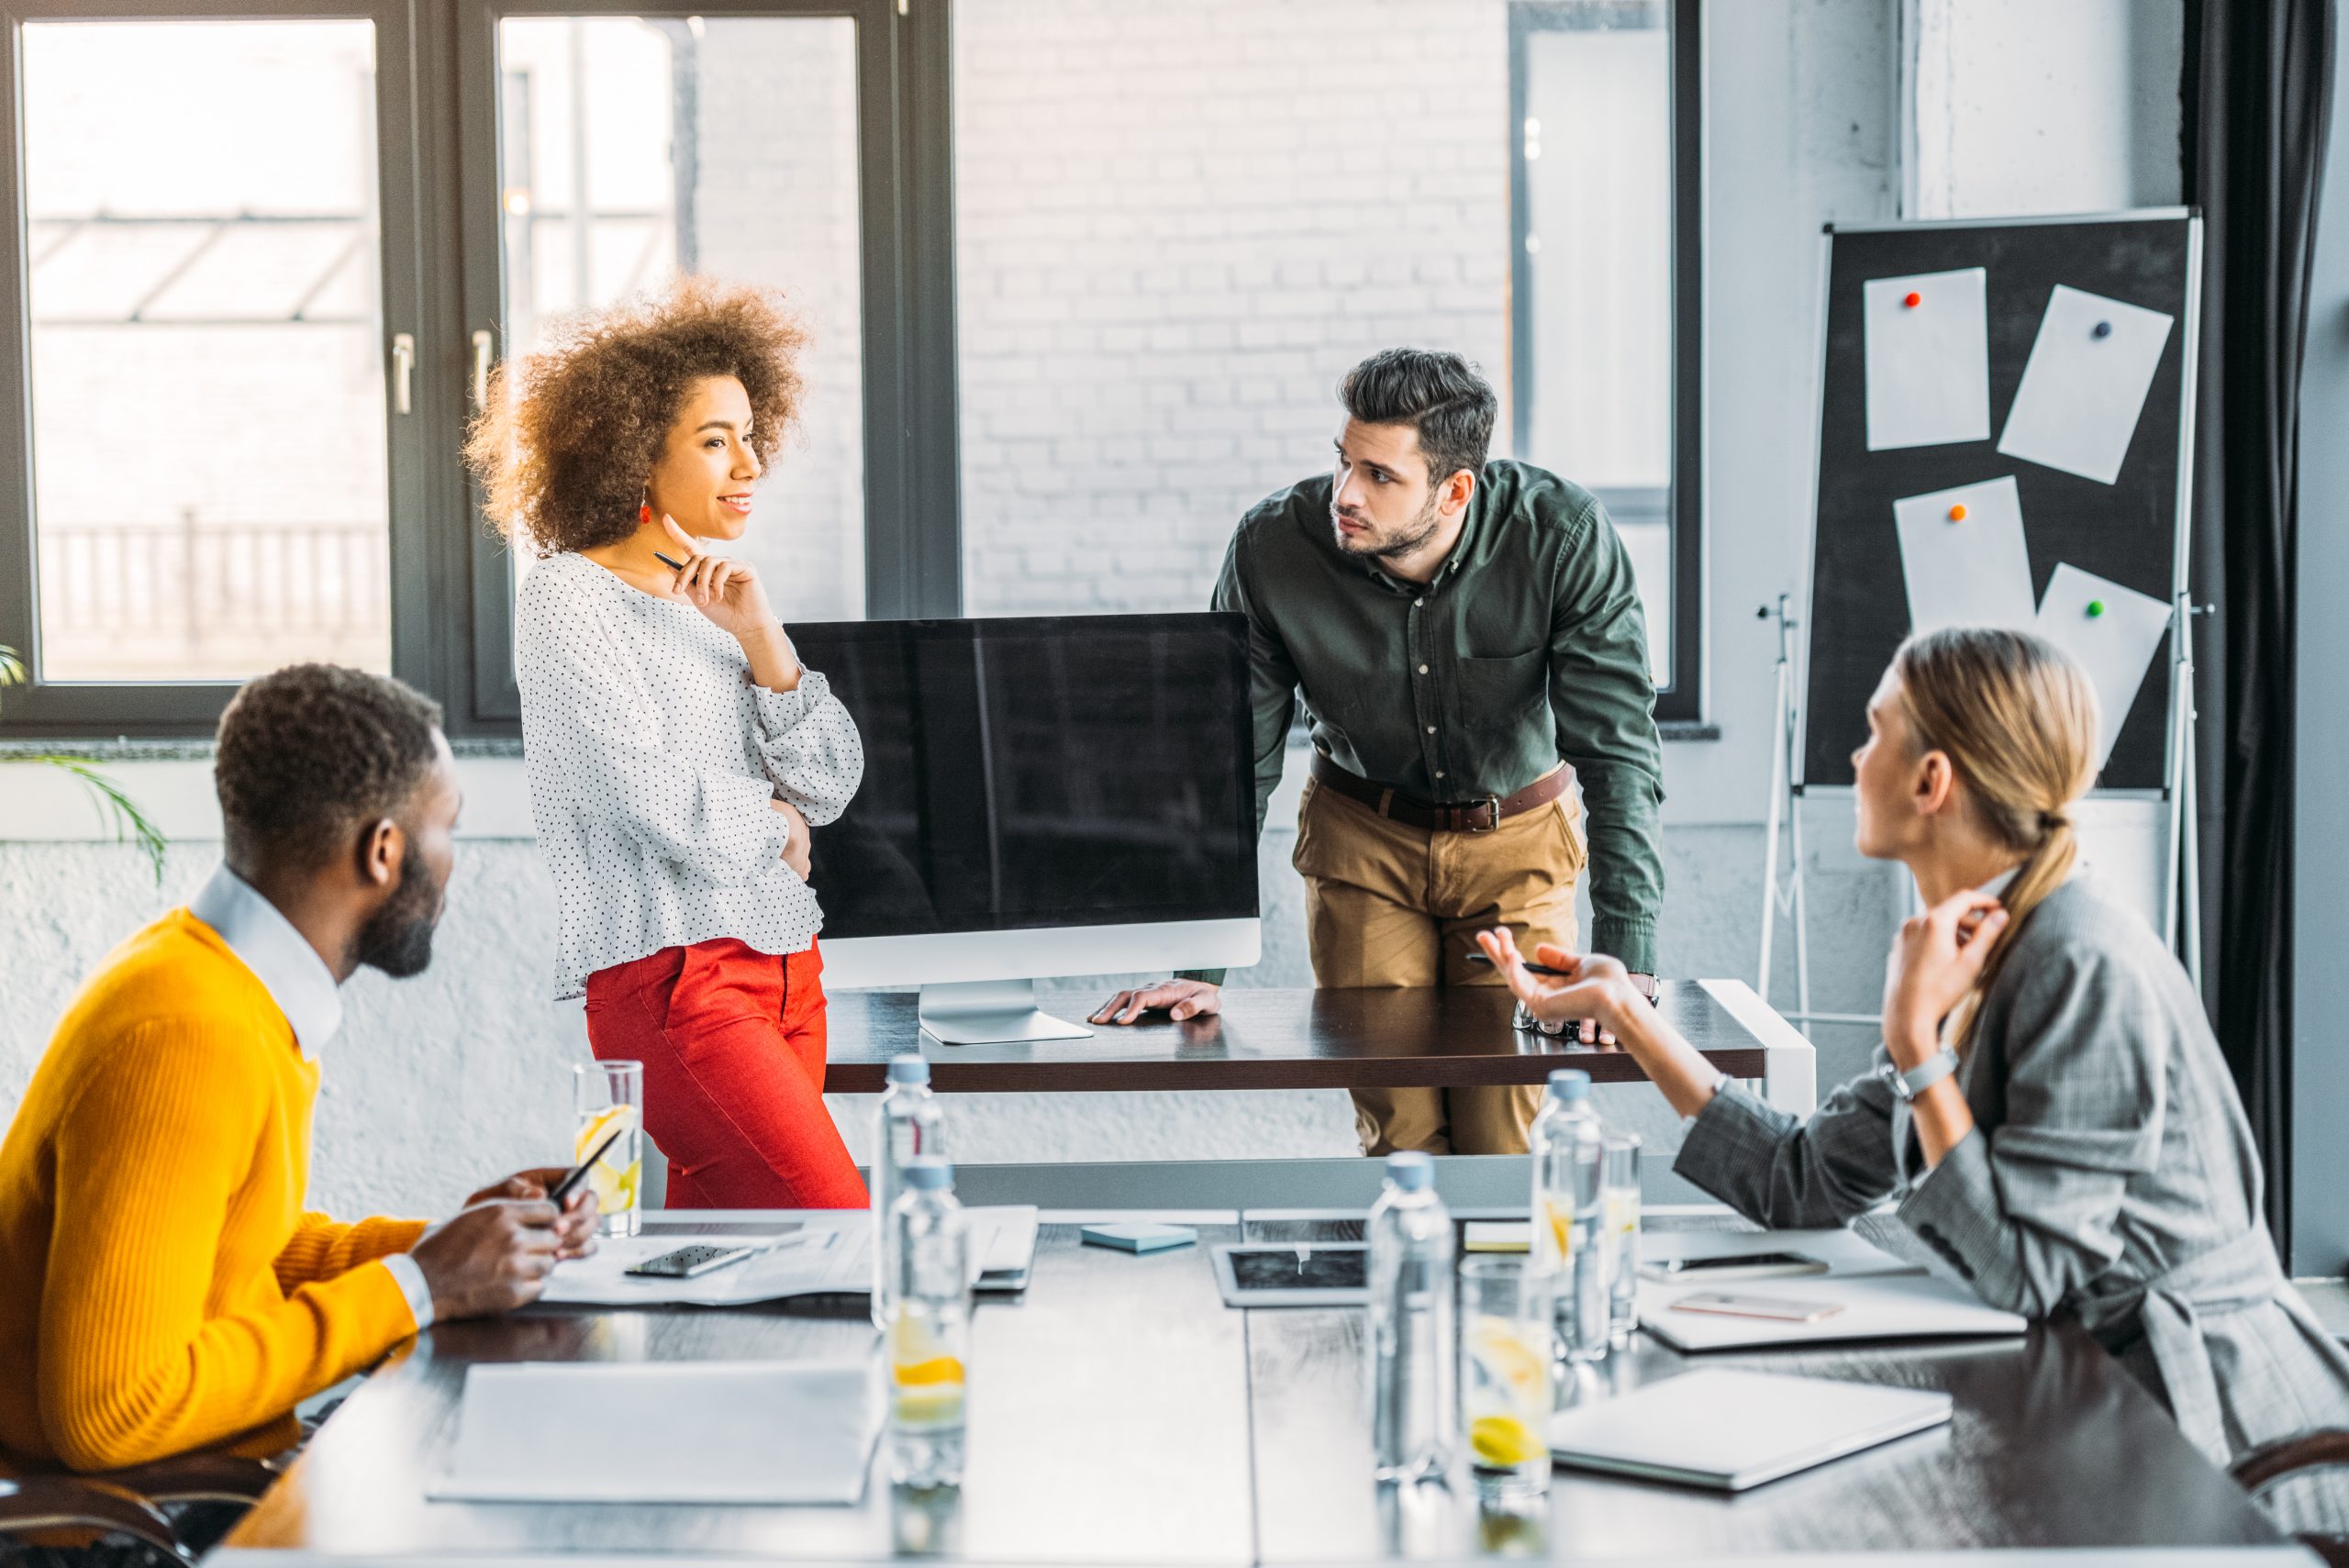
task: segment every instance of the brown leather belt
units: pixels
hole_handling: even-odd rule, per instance
[[[1367,806],[1383,816],[1406,825],[1432,831],[1477,833],[1492,831],[1503,821],[1552,802],[1564,794],[1573,782],[1573,770],[1564,764],[1507,797],[1489,795],[1475,802],[1453,804],[1430,802],[1358,776],[1336,764],[1328,754],[1316,749],[1310,763],[1310,776],[1323,785]]]

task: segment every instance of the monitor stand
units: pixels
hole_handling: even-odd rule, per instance
[[[1089,1038],[1093,1031],[1046,1014],[1037,1007],[1032,980],[930,984],[921,986],[917,1012],[922,1030],[946,1045],[1008,1043]]]

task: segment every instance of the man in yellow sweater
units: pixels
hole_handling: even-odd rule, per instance
[[[365,1367],[434,1319],[506,1311],[535,1298],[556,1261],[589,1248],[595,1205],[583,1190],[561,1215],[544,1197],[557,1172],[526,1172],[477,1195],[443,1224],[381,1218],[342,1223],[304,1209],[319,1056],[341,1021],[338,986],[363,963],[400,977],[425,968],[452,863],[460,794],[437,706],[395,681],[316,663],[291,667],[248,684],[221,718],[215,773],[226,828],[225,863],[187,908],[173,910],[119,947],[69,1006],[0,1147],[0,1447],[19,1460],[88,1470],[121,1467],[227,1440],[257,1454],[288,1446],[297,1402]]]

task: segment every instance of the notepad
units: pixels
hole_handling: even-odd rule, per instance
[[[644,1362],[479,1364],[468,1370],[449,1469],[426,1487],[430,1497],[489,1501],[740,1504],[852,1504],[860,1500],[881,1414],[879,1392],[869,1363]]]
[[[1553,1457],[1564,1465],[1729,1491],[1746,1489],[1950,1421],[1954,1402],[1946,1392],[1720,1369],[1702,1369],[1649,1385],[1620,1397],[1572,1408],[1553,1418],[1548,1431]]]
[[[1806,1322],[1673,1310],[1678,1298],[1717,1288],[1700,1284],[1661,1284],[1643,1280],[1638,1287],[1639,1320],[1644,1332],[1684,1352],[1865,1340],[1904,1340],[2022,1334],[2029,1325],[2021,1316],[1987,1307],[1964,1286],[1920,1273],[1858,1277],[1807,1276],[1798,1289],[1776,1292],[1838,1305],[1834,1315]]]

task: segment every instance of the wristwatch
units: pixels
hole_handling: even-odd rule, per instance
[[[1937,1051],[1917,1066],[1902,1071],[1888,1060],[1877,1069],[1878,1075],[1886,1082],[1898,1099],[1904,1102],[1911,1102],[1927,1089],[1954,1073],[1959,1064],[1958,1056],[1944,1044]]]

